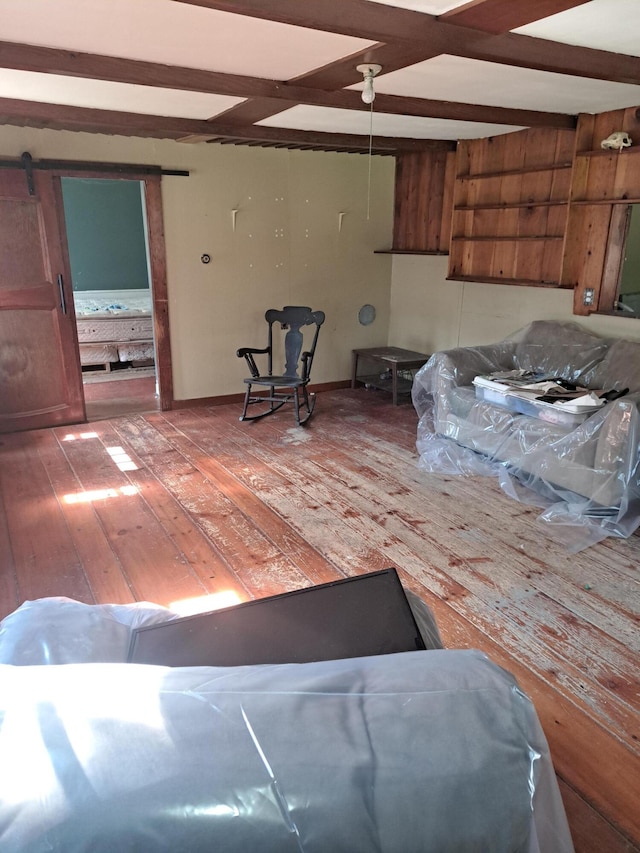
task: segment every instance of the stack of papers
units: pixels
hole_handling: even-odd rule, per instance
[[[476,376],[472,384],[499,391],[510,397],[516,397],[534,402],[541,406],[551,406],[572,413],[588,413],[596,411],[606,404],[606,400],[599,395],[603,392],[593,391],[576,385],[575,390],[568,390],[553,379],[546,379],[532,380],[531,374],[526,374],[522,371],[511,371],[487,376]],[[557,400],[549,399],[558,396]]]
[[[560,408],[566,411],[575,413],[596,411],[603,406],[607,401],[600,397],[594,392],[588,392],[588,393],[570,400],[560,401],[553,403],[556,408]]]

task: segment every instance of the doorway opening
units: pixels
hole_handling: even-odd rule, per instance
[[[154,411],[160,409],[154,322],[154,304],[145,198],[145,184],[142,180],[63,176],[61,180],[63,202],[86,412],[88,421],[137,412]]]

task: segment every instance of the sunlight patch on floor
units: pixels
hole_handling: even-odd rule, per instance
[[[64,436],[62,440],[65,441],[74,441],[80,439],[98,438],[98,434],[95,432],[88,432],[84,433],[81,433],[77,435],[70,433]]]
[[[123,496],[131,496],[138,493],[138,489],[132,485],[128,485],[115,489],[113,488],[88,491],[82,491],[65,495],[63,499],[66,504],[75,504],[86,503]]]
[[[111,457],[114,462],[121,471],[129,471],[138,470],[138,467],[120,445],[115,447],[106,447],[107,452]]]
[[[178,600],[170,603],[169,608],[180,615],[185,616],[226,608],[243,602],[238,594],[230,589],[219,593],[211,594]]]

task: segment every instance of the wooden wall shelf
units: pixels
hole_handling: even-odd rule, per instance
[[[461,211],[490,210],[525,209],[533,208],[563,206],[568,205],[568,200],[524,201],[513,203],[502,203],[480,204],[456,206],[455,211]]]
[[[563,235],[503,235],[497,236],[493,235],[485,236],[457,236],[451,237],[452,241],[474,242],[510,242],[533,241],[540,241],[563,240]]]
[[[571,130],[541,129],[535,128],[484,140],[462,140],[458,143],[449,266],[450,280],[557,288],[559,284],[573,170],[573,155],[575,148],[575,132]]]
[[[446,280],[450,281],[469,282],[526,286],[545,287],[557,289],[560,285],[558,281],[528,279],[520,278],[510,278],[482,276],[449,275]]]
[[[438,256],[440,255],[445,256],[449,254],[449,252],[444,250],[431,250],[409,249],[395,249],[382,250],[374,250],[374,254],[388,254],[411,255],[427,255]]]
[[[572,169],[572,161],[560,163],[525,167],[514,169],[458,175],[455,180],[462,181],[468,181],[489,178],[517,176],[542,172]]]
[[[637,145],[626,148],[621,151],[606,149],[601,149],[588,150],[576,152],[576,156],[581,158],[586,157],[618,156],[625,156],[640,153],[640,145]]]
[[[571,205],[573,206],[596,205],[606,205],[629,204],[633,204],[640,203],[640,197],[630,197],[628,198],[617,198],[595,199],[580,199],[572,200]]]

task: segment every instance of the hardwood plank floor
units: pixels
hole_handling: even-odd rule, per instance
[[[257,424],[238,423],[238,405],[128,415],[77,426],[0,437],[0,615],[5,615],[25,599],[62,594],[89,602],[151,600],[165,605],[200,597],[213,604],[217,595],[244,600],[394,565],[405,583],[433,608],[447,647],[478,647],[514,674],[534,702],[548,737],[578,853],[640,852],[640,765],[638,668],[640,605],[640,537],[606,541],[572,556],[535,522],[536,510],[507,498],[492,479],[427,475],[416,469],[416,414],[410,405],[393,407],[385,394],[360,389],[319,394],[316,414],[307,428],[295,428],[292,414],[285,410]]]

